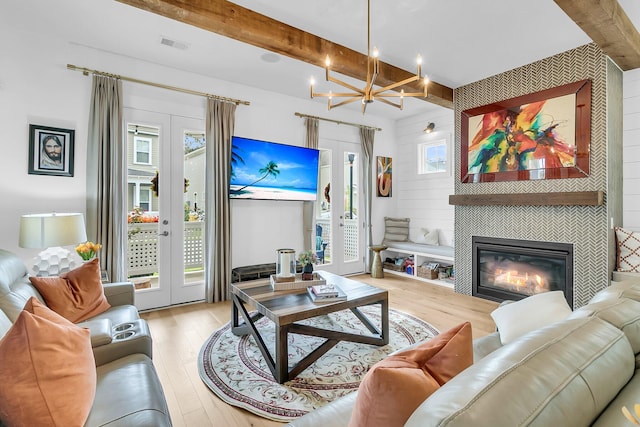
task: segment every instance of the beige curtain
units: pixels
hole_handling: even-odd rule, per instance
[[[101,268],[107,271],[111,281],[126,281],[126,224],[124,220],[124,212],[126,200],[126,174],[125,151],[122,128],[123,117],[122,96],[122,84],[120,80],[109,77],[94,75],[88,130],[87,153],[86,210],[87,239],[104,245],[99,253]]]
[[[206,126],[206,139],[207,143],[205,163],[205,265],[206,287],[206,301],[212,303],[229,299],[229,286],[231,278],[231,232],[229,190],[230,183],[232,138],[234,131],[236,104],[209,98],[207,107]]]
[[[309,202],[307,201],[303,203],[303,240],[304,246],[303,250],[311,250],[315,252],[315,235],[314,222],[315,202]],[[305,140],[305,146],[309,148],[317,149],[319,144],[319,119],[306,117],[305,120],[306,133]]]
[[[371,128],[361,127],[360,132],[361,145],[363,154],[361,163],[363,172],[363,184],[365,220],[365,243],[367,250],[365,250],[365,272],[369,273],[371,270],[371,251],[367,249],[372,243],[372,229],[371,220],[372,198],[372,185],[373,177],[372,166],[375,129]]]

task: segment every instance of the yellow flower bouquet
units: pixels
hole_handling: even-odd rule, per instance
[[[88,261],[95,257],[98,251],[102,246],[101,244],[95,243],[89,241],[78,245],[75,249],[78,254],[84,261]]]

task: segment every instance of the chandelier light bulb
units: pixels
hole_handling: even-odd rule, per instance
[[[379,54],[379,52],[377,48],[378,47],[374,47],[372,51],[372,57],[377,58],[378,58]]]
[[[425,86],[428,85],[429,81],[430,81],[428,77],[426,75],[424,78],[424,84]]]
[[[329,93],[329,97],[328,97],[330,101],[332,98],[332,92],[330,89]]]
[[[423,61],[421,55],[417,55],[416,61],[417,65],[421,65]]]
[[[311,77],[309,81],[311,86],[314,86],[316,82],[314,78],[315,77]]]
[[[331,61],[329,55],[327,55],[325,59],[325,66],[328,67],[331,65]]]

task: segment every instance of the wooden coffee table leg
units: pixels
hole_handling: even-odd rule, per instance
[[[381,329],[382,329],[381,334],[385,346],[389,343],[389,307],[388,300],[386,299],[381,302],[381,324],[382,322]]]
[[[281,384],[289,380],[288,359],[288,333],[289,329],[288,324],[284,326],[276,327],[275,360],[276,366],[275,373],[276,381]]]

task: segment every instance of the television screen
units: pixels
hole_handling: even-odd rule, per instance
[[[319,155],[319,150],[233,136],[232,141],[231,175],[230,186],[230,198],[249,199],[266,199],[316,201]]]

